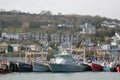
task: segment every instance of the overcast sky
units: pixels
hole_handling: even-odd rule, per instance
[[[120,19],[120,0],[0,0],[0,9],[4,9],[8,11],[8,10],[12,10],[14,9],[19,10],[23,12],[38,13],[39,13],[43,10],[49,10],[54,14],[58,14],[56,13],[61,12],[63,14],[71,14],[88,15],[93,15],[91,16],[99,15],[103,17],[106,17],[116,19]]]

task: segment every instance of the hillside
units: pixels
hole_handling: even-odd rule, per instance
[[[64,28],[57,27],[60,25],[65,25],[63,24],[71,26],[69,29],[70,31],[74,32],[79,30],[79,26],[84,23],[86,22],[90,23],[94,25],[98,25],[99,24],[103,21],[105,20],[110,21],[114,21],[119,22],[119,20],[113,19],[115,20],[107,18],[98,16],[82,15],[73,15],[75,14],[68,15],[64,15],[60,14],[56,15],[51,15],[53,14],[49,11],[43,11],[39,14],[34,14],[26,13],[18,11],[1,11],[0,14],[0,27],[2,31],[7,32],[41,32],[39,33],[44,32],[49,32],[47,33],[57,32],[58,29],[62,31],[66,30],[64,26]]]

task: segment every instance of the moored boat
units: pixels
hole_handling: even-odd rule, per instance
[[[44,72],[49,71],[49,67],[45,64],[34,62],[32,63],[33,67],[33,71],[36,72]]]
[[[103,71],[109,71],[107,72],[111,71],[110,67],[106,67],[108,66],[104,67],[103,66]]]
[[[83,68],[81,64],[79,64],[73,59],[71,54],[66,51],[64,51],[60,52],[58,55],[57,54],[53,60],[53,62],[49,63],[49,67],[52,72],[79,72],[83,71]]]
[[[91,67],[92,71],[103,71],[103,66],[101,66],[101,65],[97,63],[91,63],[93,62],[87,64]]]
[[[33,68],[31,64],[29,64],[22,62],[18,62],[17,64],[18,68],[18,72],[29,72],[33,71]]]
[[[82,66],[78,65],[80,66],[76,65],[66,64],[59,64],[51,63],[49,64],[50,66],[50,70],[53,72],[78,72],[83,71],[80,67]]]
[[[9,65],[8,66],[7,62],[0,62],[0,73],[9,73],[10,71],[8,67]]]
[[[120,73],[120,65],[117,65],[116,69],[118,73],[119,71]]]
[[[81,63],[84,73],[86,71],[92,71],[91,67],[87,64],[83,63]]]

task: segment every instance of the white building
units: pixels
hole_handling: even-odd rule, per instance
[[[82,31],[80,31],[80,34],[96,34],[96,27],[89,23],[85,23],[82,25],[80,25],[80,28],[82,28]]]
[[[1,36],[3,38],[4,37],[8,39],[19,39],[19,33],[7,33],[3,32]]]
[[[120,41],[120,36],[116,31],[115,34],[112,38],[114,41]]]
[[[114,28],[120,25],[114,21],[110,22],[106,21],[103,21],[101,24],[101,26],[112,28]]]

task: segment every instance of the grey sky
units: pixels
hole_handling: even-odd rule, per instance
[[[0,8],[7,10],[12,10],[14,9],[19,10],[25,12],[35,13],[39,13],[43,10],[49,10],[54,14],[58,14],[56,13],[61,12],[63,14],[72,14],[89,15],[93,15],[91,16],[99,15],[103,17],[104,16],[109,18],[120,19],[120,0],[0,0]]]

